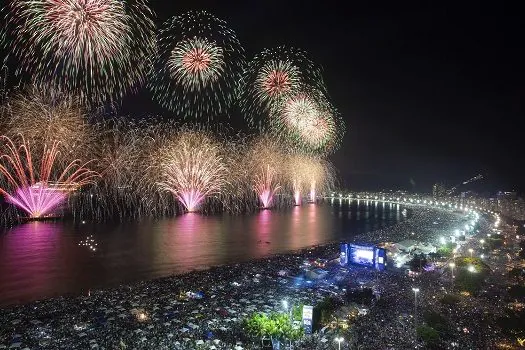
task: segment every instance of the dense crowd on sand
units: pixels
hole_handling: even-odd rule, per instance
[[[115,289],[93,291],[88,295],[51,299],[0,310],[0,348],[55,349],[244,349],[260,348],[242,330],[242,320],[254,312],[283,311],[282,301],[286,299],[292,305],[301,303],[312,305],[329,296],[340,296],[343,289],[328,278],[308,287],[294,283],[294,276],[298,275],[305,260],[311,258],[336,258],[340,247],[336,243],[244,263],[216,267],[201,271],[123,286]],[[361,267],[350,267],[345,278],[346,287],[360,288],[356,281],[373,289],[381,301],[381,307],[372,307],[368,315],[360,317],[352,331],[352,340],[341,343],[341,348],[377,349],[389,347],[398,349],[412,347],[414,343],[413,307],[414,303],[412,288],[416,282],[419,287],[422,307],[433,305],[433,291],[440,292],[446,288],[447,280],[440,271],[422,275],[415,281],[401,270],[393,268],[383,272]],[[356,240],[363,242],[395,242],[409,238],[422,241],[435,240],[443,232],[452,230],[462,224],[463,215],[442,209],[431,209],[413,206],[409,218],[393,226],[357,236]],[[296,349],[333,348],[335,335],[328,331],[303,338],[295,345]],[[476,326],[483,327],[483,322],[472,322],[470,333],[460,333],[469,339],[472,348],[485,348],[484,340]],[[477,315],[483,319],[485,309],[480,305],[472,305],[471,313],[454,315],[456,311],[450,310],[450,317],[469,322]]]
[[[517,251],[515,242],[495,251],[484,250],[484,261],[492,270],[478,296],[461,295],[455,287],[448,261],[443,262],[435,270],[409,276],[398,270],[394,270],[382,276],[381,283],[382,291],[380,301],[366,316],[361,317],[352,331],[352,341],[354,349],[389,349],[426,348],[426,344],[420,339],[416,340],[416,326],[426,323],[424,314],[432,313],[442,315],[447,334],[443,336],[434,348],[445,349],[495,349],[502,344],[515,344],[515,339],[508,339],[497,323],[499,317],[503,316],[509,305],[506,290],[509,284],[508,275],[509,265],[512,261],[511,256]],[[458,248],[457,256],[469,256],[471,248],[479,256],[482,249],[480,239],[491,233],[491,221],[482,217],[478,226],[479,231]],[[457,297],[457,303],[450,304],[443,301],[447,293]],[[414,311],[417,299],[417,315],[414,319]],[[418,288],[417,297],[412,288]]]

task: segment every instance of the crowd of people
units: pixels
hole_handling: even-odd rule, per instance
[[[486,321],[488,312],[497,305],[474,299],[465,302],[470,307],[452,308],[439,304],[438,300],[449,291],[450,282],[443,270],[438,269],[415,277],[407,275],[404,270],[391,267],[384,272],[362,267],[349,267],[343,280],[334,283],[334,271],[339,271],[336,265],[327,277],[311,285],[297,284],[294,277],[300,274],[306,260],[319,258],[334,259],[339,255],[339,243],[333,243],[300,251],[232,265],[215,267],[202,271],[91,292],[87,295],[50,299],[0,310],[0,349],[255,349],[260,348],[260,340],[251,338],[243,331],[243,320],[254,312],[283,312],[283,299],[290,305],[314,305],[329,296],[341,296],[347,288],[371,287],[377,295],[377,301],[367,314],[359,317],[348,332],[350,336],[341,343],[341,349],[390,349],[411,348],[424,345],[416,336],[415,329],[417,322],[423,322],[422,314],[426,308],[437,308],[449,318],[454,327],[446,348],[487,348],[493,335],[487,332],[496,328]],[[420,240],[436,240],[441,233],[451,231],[465,220],[463,214],[443,209],[430,209],[420,206],[413,206],[409,218],[389,227],[354,237],[355,241],[375,243],[399,241],[408,238]],[[293,344],[295,349],[333,349],[336,330],[327,329],[307,336]],[[419,310],[414,318],[415,295],[412,289],[416,286],[422,291],[416,296]]]

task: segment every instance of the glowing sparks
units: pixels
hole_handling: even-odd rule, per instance
[[[316,181],[314,180],[312,180],[311,183],[309,195],[310,199],[310,202],[315,202],[316,200]]]
[[[68,193],[95,181],[98,176],[96,172],[90,170],[86,167],[89,163],[82,163],[78,160],[74,160],[64,167],[56,166],[55,162],[59,151],[59,143],[55,141],[49,149],[46,145],[41,158],[39,169],[34,166],[33,161],[36,155],[32,153],[29,143],[23,138],[19,147],[8,137],[2,136],[1,139],[4,143],[2,152],[0,156],[0,172],[4,181],[0,188],[0,193],[5,196],[7,202],[11,203],[21,208],[32,218],[38,218],[49,214],[65,201]]]
[[[265,209],[270,207],[272,203],[275,193],[281,188],[280,184],[276,180],[276,169],[267,164],[266,166],[263,165],[255,177],[254,184],[254,188],[261,202],[263,208]]]
[[[305,93],[303,92],[293,96],[286,100],[281,107],[274,115],[274,129],[281,135],[290,139],[301,149],[308,152],[321,153],[331,153],[340,140],[340,136],[344,130],[344,126],[339,119],[337,114],[326,100],[317,93]]]
[[[261,126],[268,125],[269,121],[267,117],[279,107],[282,102],[300,91],[304,85],[324,92],[325,90],[320,68],[314,64],[303,50],[284,47],[278,47],[273,49],[266,49],[254,57],[243,74],[240,91],[240,101],[242,110],[249,122]]]
[[[178,135],[174,141],[166,146],[158,155],[162,157],[160,167],[161,175],[160,188],[171,192],[183,205],[188,212],[196,211],[207,197],[220,194],[226,182],[227,171],[220,144],[208,135],[198,131],[186,131]]]
[[[6,201],[24,210],[32,218],[37,218],[42,217],[52,212],[56,208],[63,203],[66,198],[66,194],[61,191],[54,188],[50,188],[40,183],[35,184],[35,185],[27,187],[21,187],[16,189],[15,193],[6,196]]]
[[[272,60],[264,65],[258,73],[256,81],[256,97],[259,101],[259,103],[264,104],[270,109],[274,103],[287,96],[299,86],[300,82],[300,73],[298,68],[289,61],[274,61]]]
[[[218,79],[224,70],[223,49],[209,42],[205,39],[196,38],[191,40],[187,40],[177,45],[172,52],[171,57],[167,64],[174,80],[179,84],[184,85],[186,90],[191,91],[195,89],[200,89],[213,83]]]
[[[12,53],[20,60],[23,70],[32,75],[37,83],[46,83],[78,95],[83,101],[95,104],[114,101],[115,97],[122,97],[125,93],[134,89],[144,81],[149,58],[154,50],[152,13],[142,0],[126,1],[99,0],[13,0],[9,8],[9,28],[14,34]]]
[[[276,141],[267,135],[261,135],[253,140],[250,145],[246,154],[246,161],[245,165],[248,170],[249,176],[247,180],[253,184],[253,188],[263,209],[275,205],[275,194],[282,189],[283,176],[285,172],[285,154]]]
[[[9,98],[5,108],[4,120],[6,136],[13,138],[22,135],[33,143],[33,147],[38,146],[39,150],[45,144],[51,145],[55,141],[59,141],[63,155],[70,157],[73,152],[76,156],[80,153],[87,152],[86,145],[93,141],[93,127],[88,123],[86,111],[80,107],[77,100],[51,89],[43,91],[33,86],[28,89]]]
[[[328,162],[320,158],[301,154],[290,154],[287,160],[288,167],[287,171],[289,181],[292,182],[292,188],[294,196],[294,202],[296,205],[300,205],[302,200],[303,194],[308,194],[308,198],[310,202],[315,202],[318,189],[319,188],[326,190],[332,187],[334,177],[332,167]]]
[[[185,211],[205,210],[214,206],[240,211],[293,203],[298,205],[309,197],[311,201],[331,183],[331,167],[321,158],[336,150],[345,128],[329,100],[320,69],[303,50],[281,47],[261,51],[246,68],[243,48],[235,34],[225,22],[204,11],[192,11],[172,18],[163,25],[155,42],[153,17],[144,0],[11,0],[6,7],[7,19],[1,42],[13,57],[20,65],[16,73],[36,84],[27,92],[7,97],[1,107],[3,151],[0,155],[0,192],[6,200],[34,217],[47,216],[67,201],[76,216],[83,217],[88,211],[95,216],[175,215],[180,212],[181,204]],[[140,122],[109,118],[97,123],[89,112],[100,106],[101,111],[119,101],[129,92],[135,91],[147,80],[154,99],[178,116],[215,119],[240,111],[252,126],[257,125],[261,132],[251,143],[240,137],[234,141],[197,130],[182,129],[175,123],[156,120],[151,116]],[[74,196],[67,194],[99,178],[98,184]],[[80,163],[79,159],[91,159],[94,153],[94,163]]]
[[[299,180],[298,179],[294,179],[293,182],[293,190],[294,202],[297,206],[301,205],[302,200],[301,193],[301,184]]]
[[[227,27],[225,22],[204,11],[191,11],[180,16],[173,17],[164,24],[160,31],[158,46],[158,55],[155,61],[149,85],[156,100],[164,107],[185,116],[213,118],[228,111],[232,105],[236,96],[236,89],[244,63],[244,51],[233,31]]]

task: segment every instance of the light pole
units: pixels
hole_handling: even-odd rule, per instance
[[[336,336],[335,341],[338,342],[338,350],[342,349],[341,348],[341,342],[345,339],[341,337],[337,337]]]
[[[287,313],[289,317],[289,321],[291,324],[291,308],[289,313],[288,311],[288,302],[287,300],[283,300],[282,303],[286,313]]]
[[[455,263],[453,262],[451,263],[449,263],[450,269],[451,267],[451,271],[452,279],[451,277],[452,283],[452,289],[454,285],[454,273]]]
[[[412,289],[414,293],[415,298],[414,311],[414,323],[417,330],[417,293],[419,292],[419,288],[412,288]]]
[[[469,248],[470,256],[472,259],[473,249],[472,248]]]

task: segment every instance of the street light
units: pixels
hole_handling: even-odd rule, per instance
[[[455,279],[454,273],[454,269],[456,265],[454,262],[450,262],[452,263],[449,263],[449,265],[451,269],[451,273],[452,277],[451,276],[452,285],[452,289],[454,286],[454,277]]]
[[[473,273],[477,271],[476,270],[474,266],[473,265],[469,265],[468,267],[468,271]]]
[[[414,293],[415,298],[414,311],[414,317],[416,328],[417,326],[417,293],[419,292],[419,288],[412,288],[412,289]]]
[[[340,350],[341,348],[341,342],[345,341],[344,340],[344,338],[340,337],[336,337],[335,340],[336,341],[338,342],[338,349]]]
[[[282,303],[286,313],[288,314],[290,323],[292,323],[292,310],[291,307],[288,313],[288,302],[287,300],[283,300]]]
[[[449,263],[450,269],[451,267],[452,278],[454,278],[454,269],[456,265],[453,261],[452,263]]]

